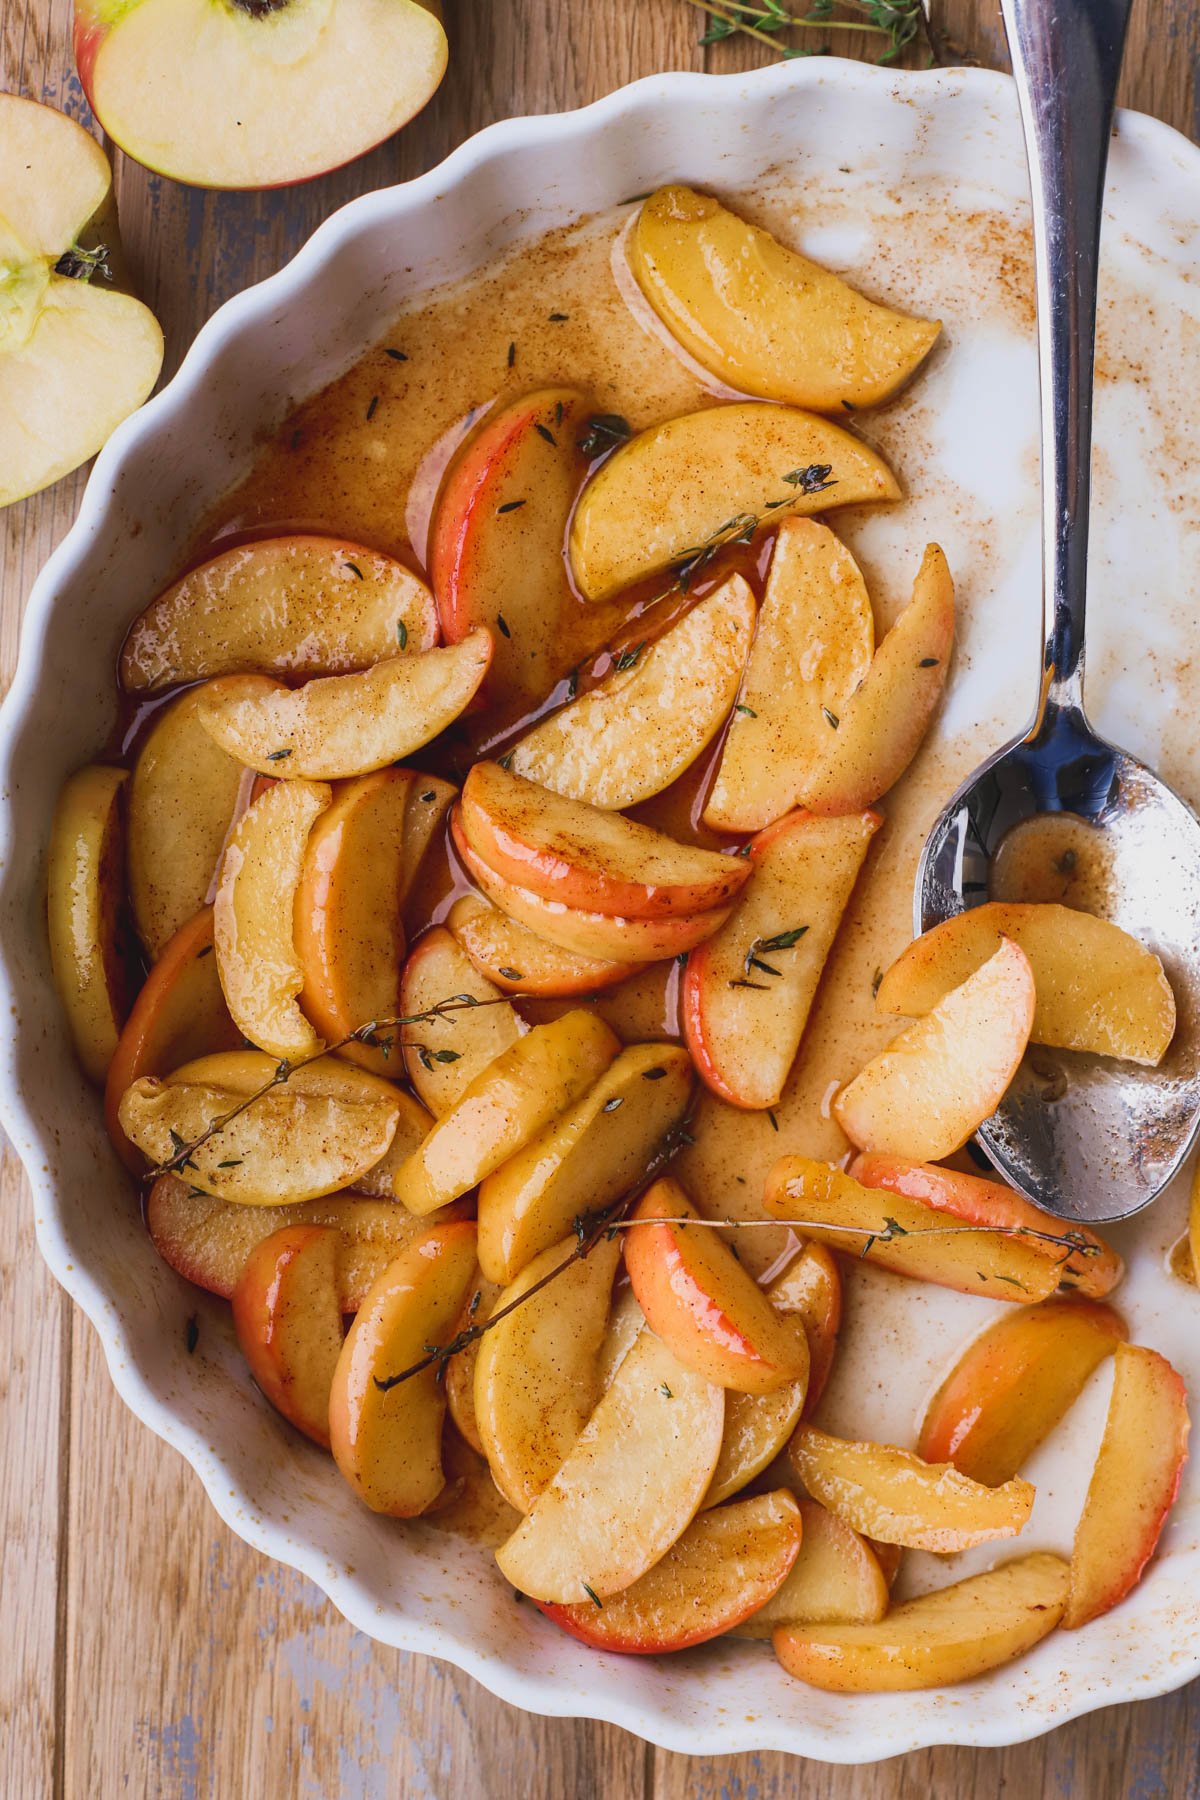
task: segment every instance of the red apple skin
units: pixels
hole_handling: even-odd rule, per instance
[[[251,1253],[232,1296],[233,1317],[239,1344],[256,1382],[273,1407],[320,1447],[329,1449],[328,1388],[322,1382],[302,1379],[291,1366],[286,1339],[295,1328],[296,1305],[312,1301],[291,1291],[301,1258],[320,1252],[323,1242],[329,1247],[328,1315],[312,1319],[313,1336],[319,1332],[327,1341],[330,1379],[341,1341],[341,1321],[333,1275],[337,1233],[327,1226],[289,1226],[262,1241]]]

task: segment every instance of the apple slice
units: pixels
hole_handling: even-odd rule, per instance
[[[680,1364],[654,1332],[643,1331],[623,1361],[565,1462],[496,1559],[506,1581],[535,1600],[562,1603],[608,1597],[627,1588],[653,1567],[682,1535],[699,1509],[719,1454],[725,1407],[724,1392]]]
[[[599,601],[671,565],[686,565],[711,544],[745,534],[777,520],[782,509],[808,514],[838,506],[899,499],[900,487],[879,455],[831,421],[792,408],[747,402],[719,405],[679,416],[637,434],[607,459],[586,486],[572,519],[569,548],[574,579],[585,600]]]
[[[916,1161],[936,1161],[958,1149],[996,1109],[1012,1079],[1028,1044],[1035,1003],[1034,977],[1027,956],[1007,938],[986,963],[873,1059],[833,1100],[834,1117],[857,1148],[904,1156]]]
[[[880,1012],[923,1016],[986,962],[1006,937],[1019,945],[1029,959],[1035,980],[1036,1000],[1031,1042],[1111,1056],[1153,1066],[1159,1064],[1174,1034],[1176,1015],[1174,996],[1159,958],[1121,928],[1099,917],[1059,905],[992,902],[961,912],[915,940],[884,975],[875,1000]]]
[[[950,1226],[943,1212],[901,1195],[868,1186],[828,1164],[796,1156],[784,1156],[770,1171],[762,1205],[768,1216],[797,1223],[794,1228],[850,1256],[868,1257],[878,1266],[908,1277],[995,1300],[1035,1302],[1047,1298],[1056,1288],[1061,1270],[1033,1239],[971,1222]]]
[[[202,688],[198,718],[217,744],[243,764],[280,779],[332,780],[366,774],[401,760],[439,735],[463,712],[483,682],[492,653],[492,641],[487,631],[472,631],[460,644],[390,658],[363,672],[314,679],[295,689],[264,679],[252,694],[232,685],[245,678],[223,676]]]
[[[781,523],[773,546],[762,606],[741,688],[704,813],[704,822],[714,830],[755,831],[782,817],[793,806],[804,776],[826,750],[830,716],[839,717],[869,670],[874,649],[874,621],[865,581],[851,553],[827,527],[811,519],[789,517]]]
[[[725,926],[690,955],[683,983],[681,1009],[686,1041],[702,1080],[723,1099],[746,1110],[764,1110],[779,1103],[802,1037],[823,969],[873,836],[884,820],[874,811],[828,820],[795,811],[757,835],[748,846],[751,876]]]
[[[521,1512],[527,1514],[568,1457],[600,1397],[599,1360],[611,1304],[613,1280],[621,1252],[619,1238],[597,1244],[585,1258],[574,1257],[579,1241],[573,1235],[539,1254],[499,1296],[494,1311],[514,1308],[479,1340],[474,1389],[475,1418],[485,1454],[500,1491]],[[531,1292],[545,1277],[551,1277],[540,1292]]]
[[[322,1058],[291,1071],[285,1083],[278,1080],[276,1060],[259,1051],[236,1051],[205,1057],[185,1065],[166,1078],[142,1077],[126,1091],[119,1108],[119,1122],[129,1138],[156,1168],[173,1160],[183,1148],[211,1131],[204,1144],[196,1144],[183,1170],[192,1186],[219,1197],[262,1206],[311,1199],[347,1187],[382,1159],[396,1130],[401,1106],[389,1084],[334,1058]],[[261,1095],[214,1131],[212,1127],[256,1095]]]
[[[389,1088],[399,1108],[397,1127],[385,1155],[355,1180],[355,1192],[390,1201],[398,1199],[397,1180],[401,1170],[408,1159],[419,1147],[435,1122],[430,1112],[417,1100],[402,1089],[389,1084]]]
[[[802,1527],[798,1504],[784,1489],[700,1514],[661,1559],[634,1583],[598,1606],[591,1600],[562,1605],[537,1602],[543,1612],[573,1636],[597,1649],[643,1655],[680,1651],[718,1636],[759,1608],[786,1578],[801,1549]]]
[[[74,53],[85,93],[106,133],[146,167],[192,186],[228,189],[257,189],[303,181],[344,165],[392,135],[426,104],[443,78],[448,46],[437,6],[412,0],[291,0],[284,6],[228,6],[213,10],[201,0],[142,0],[116,9],[102,0],[77,0],[74,21]],[[186,73],[179,56],[186,45]]]
[[[64,113],[11,93],[0,94],[0,355],[0,509],[39,490],[81,465],[98,451],[119,423],[145,400],[156,382],[163,359],[163,335],[151,312],[127,291],[109,161],[95,139]]]
[[[733,1629],[732,1635],[752,1639],[770,1639],[777,1627],[825,1623],[873,1623],[883,1618],[888,1609],[889,1589],[881,1566],[869,1543],[842,1520],[812,1499],[802,1498],[798,1502],[803,1531],[801,1549],[786,1579],[760,1609]]]
[[[412,950],[405,965],[400,988],[400,1016],[420,1021],[404,1028],[402,1041],[405,1069],[419,1097],[438,1119],[454,1108],[473,1081],[496,1057],[516,1044],[529,1028],[500,992],[480,974],[447,929],[439,926],[427,931]],[[460,998],[477,1001],[479,1005],[458,1008],[439,1018],[419,1018],[443,1002]]]
[[[480,973],[500,991],[547,997],[584,996],[615,985],[637,973],[640,964],[615,963],[573,954],[536,936],[478,895],[468,893],[455,902],[447,918],[448,927]]]
[[[920,747],[945,685],[954,639],[954,587],[945,557],[938,545],[928,545],[915,582],[911,600],[877,650],[864,680],[838,713],[829,712],[826,751],[806,769],[796,793],[799,804],[820,814],[841,814],[870,806],[899,780]]]
[[[493,1550],[509,1538],[520,1522],[521,1516],[503,1497],[496,1487],[485,1459],[448,1426],[443,1434],[442,1455],[445,1486],[421,1521],[425,1528]]]
[[[731,901],[746,883],[750,872],[743,859],[682,844],[653,828],[552,791],[489,761],[474,764],[463,787],[460,811],[462,829],[469,846],[501,879],[521,886],[549,901],[617,917],[658,918],[698,914]]]
[[[446,642],[457,643],[471,630],[486,626],[496,643],[489,681],[501,696],[542,700],[563,670],[563,640],[558,623],[573,604],[562,553],[571,512],[586,473],[587,463],[578,446],[592,403],[573,387],[549,387],[525,394],[488,412],[457,450],[439,489],[430,527],[428,565]]]
[[[123,922],[125,832],[122,805],[128,775],[126,770],[93,764],[70,777],[59,796],[51,828],[47,867],[47,915],[52,972],[79,1061],[90,1080],[103,1084],[133,1000],[132,944]]]
[[[398,1196],[413,1212],[424,1216],[470,1190],[522,1148],[599,1078],[621,1046],[604,1021],[580,1009],[532,1029],[485,1067],[395,1177]]]
[[[899,1692],[942,1687],[977,1678],[1026,1653],[1061,1622],[1066,1602],[1068,1569],[1061,1557],[1037,1552],[897,1606],[878,1622],[776,1629],[773,1639],[775,1654],[787,1672],[814,1687],[837,1693]]]
[[[157,713],[137,755],[128,789],[128,869],[130,897],[138,932],[152,961],[160,955],[176,932],[212,900],[223,847],[243,795],[244,772],[239,762],[219,748],[199,723],[199,711],[205,691],[202,687],[189,690]],[[227,691],[248,695],[261,694],[271,686],[262,676],[227,677]]]
[[[330,1441],[335,1461],[350,1486],[371,1510],[397,1517],[413,1517],[429,1507],[443,1490],[442,1431],[446,1403],[440,1363],[388,1387],[387,1382],[424,1358],[431,1347],[448,1341],[475,1273],[475,1233],[473,1223],[461,1221],[427,1227],[381,1274],[367,1293],[343,1344],[333,1378],[329,1406]]]
[[[662,1042],[625,1047],[579,1099],[483,1181],[478,1198],[480,1263],[487,1276],[511,1283],[534,1258],[571,1232],[577,1218],[602,1210],[638,1187],[664,1153],[663,1144],[688,1111],[695,1079],[685,1050]]]
[[[1113,1352],[1126,1335],[1120,1316],[1101,1302],[1051,1302],[1002,1317],[970,1344],[936,1392],[926,1412],[918,1444],[919,1455],[928,1462],[952,1462],[960,1472],[990,1486],[999,1486],[1018,1473],[1034,1450],[1062,1419],[1095,1369]]]
[[[342,1349],[343,1333],[337,1281],[338,1233],[325,1225],[292,1225],[275,1231],[252,1249],[231,1298],[235,1331],[255,1381],[276,1410],[320,1446],[329,1448],[329,1401],[334,1372]]]
[[[931,1464],[901,1447],[838,1439],[805,1422],[793,1434],[787,1454],[810,1495],[862,1534],[881,1541],[933,1552],[958,1552],[987,1541],[1018,1535],[1029,1517],[1035,1493],[1033,1485],[1016,1477],[992,1488],[963,1475],[950,1463]]]
[[[822,1243],[807,1243],[798,1257],[766,1286],[766,1296],[778,1312],[785,1314],[798,1313],[803,1319],[810,1352],[809,1376],[804,1413],[810,1415],[819,1402],[832,1369],[842,1318],[842,1284],[836,1260]]]
[[[626,1235],[626,1265],[636,1295],[648,1323],[686,1365],[718,1385],[747,1394],[772,1394],[788,1385],[807,1382],[810,1355],[802,1319],[779,1315],[715,1229],[685,1222],[701,1218],[677,1182],[663,1177],[648,1190],[631,1216],[636,1222]]]
[[[485,1453],[475,1408],[475,1375],[482,1338],[476,1337],[461,1350],[446,1360],[445,1381],[450,1417],[463,1439],[483,1458]],[[500,1285],[489,1280],[477,1270],[462,1313],[456,1325],[455,1336],[470,1325],[483,1325],[494,1311],[502,1291]],[[508,1529],[490,1546],[494,1548],[519,1524],[519,1516],[513,1508],[514,1516]],[[470,1204],[465,1200],[456,1204],[466,1207]]]
[[[907,316],[867,299],[845,281],[724,208],[714,198],[674,184],[656,191],[643,203],[629,246],[630,263],[640,288],[669,331],[706,370],[731,387],[762,398],[834,413],[877,405],[891,396],[915,371],[937,340],[941,323]]]
[[[599,1374],[601,1390],[607,1391],[620,1365],[645,1326],[646,1321],[631,1287],[626,1280],[623,1285],[618,1285],[615,1291],[607,1329],[599,1360]]]
[[[1064,1286],[1092,1299],[1109,1293],[1122,1279],[1124,1267],[1121,1257],[1101,1236],[1078,1221],[1066,1221],[1046,1212],[1006,1185],[969,1173],[884,1155],[866,1154],[856,1157],[847,1172],[864,1186],[903,1195],[936,1211],[973,1224],[989,1227],[1002,1226],[1024,1234],[1024,1243],[1052,1262]],[[1068,1240],[1068,1254],[1064,1255],[1064,1238]]]
[[[1063,1624],[1069,1628],[1080,1627],[1118,1604],[1138,1582],[1154,1551],[1179,1488],[1190,1426],[1186,1387],[1180,1375],[1164,1357],[1149,1348],[1123,1343],[1116,1346],[1113,1387],[1103,1436],[1072,1550],[1069,1595]]]
[[[703,1504],[706,1509],[717,1506],[745,1488],[752,1480],[764,1471],[786,1444],[803,1411],[808,1381],[802,1377],[769,1394],[727,1393],[725,1430],[719,1459]]]
[[[756,608],[753,592],[742,577],[733,575],[649,646],[641,646],[618,657],[611,673],[592,689],[537,725],[512,751],[513,771],[560,793],[601,808],[624,809],[659,793],[687,769],[716,735],[734,703],[754,631]]]

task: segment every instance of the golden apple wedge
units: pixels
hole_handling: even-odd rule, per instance
[[[505,1580],[535,1600],[557,1603],[604,1599],[627,1588],[653,1567],[682,1535],[700,1507],[719,1454],[725,1407],[724,1391],[682,1366],[655,1333],[643,1330],[623,1361],[568,1457],[496,1559]]]
[[[806,1401],[807,1379],[804,1375],[769,1394],[750,1394],[727,1390],[725,1430],[718,1462],[703,1504],[706,1509],[722,1504],[743,1489],[766,1469],[787,1443],[802,1414]]]
[[[576,1218],[602,1210],[642,1184],[663,1152],[671,1130],[685,1117],[695,1087],[688,1054],[675,1044],[653,1043],[625,1047],[577,1100],[481,1183],[478,1200],[480,1266],[492,1280],[511,1282],[538,1256],[572,1231]]]
[[[915,1161],[936,1161],[959,1149],[996,1108],[1012,1080],[1029,1040],[1035,1005],[1034,977],[1027,956],[1007,938],[983,965],[873,1059],[833,1100],[834,1117],[857,1148],[908,1157]]]
[[[881,1566],[869,1543],[842,1520],[812,1499],[800,1498],[798,1504],[803,1530],[800,1552],[783,1583],[758,1611],[734,1628],[733,1635],[756,1640],[770,1639],[778,1627],[826,1623],[873,1623],[883,1618],[888,1609],[889,1591]]]
[[[52,971],[79,1061],[91,1081],[103,1084],[133,1000],[132,946],[122,920],[126,836],[123,803],[129,773],[118,768],[92,764],[70,776],[58,798],[52,823],[47,864],[47,917]]]
[[[474,1386],[474,1415],[481,1443],[496,1483],[510,1504],[527,1514],[568,1457],[600,1397],[599,1359],[611,1306],[613,1281],[621,1251],[619,1239],[599,1242],[584,1258],[573,1257],[579,1242],[573,1235],[539,1254],[497,1298],[493,1313],[513,1309],[479,1340]],[[553,1276],[539,1292],[531,1292],[546,1276]]]
[[[1035,1449],[1062,1419],[1097,1366],[1114,1352],[1126,1335],[1122,1320],[1110,1307],[1095,1301],[1053,1301],[1003,1316],[969,1344],[928,1405],[917,1446],[921,1458],[933,1463],[950,1462],[962,1473],[989,1486],[999,1486],[1019,1472]]]
[[[467,708],[485,677],[493,648],[489,633],[477,629],[458,644],[411,654],[397,654],[361,673],[316,678],[295,689],[267,681],[251,695],[230,684],[245,678],[222,677],[203,687],[198,715],[204,728],[227,754],[262,774],[286,780],[301,778],[324,781],[363,775],[401,760],[439,735]]]
[[[639,964],[610,962],[565,951],[517,923],[477,894],[467,894],[456,901],[447,918],[447,925],[478,971],[503,992],[552,997],[588,995],[617,984],[638,972]]]
[[[1069,1628],[1080,1627],[1118,1604],[1139,1581],[1153,1553],[1176,1497],[1186,1457],[1190,1425],[1186,1385],[1179,1374],[1161,1354],[1141,1346],[1119,1343],[1115,1352],[1113,1387],[1103,1437],[1073,1545],[1069,1594],[1063,1624]]]
[[[825,751],[806,769],[796,793],[798,803],[813,812],[836,815],[870,806],[898,781],[918,751],[945,686],[953,644],[955,621],[953,584],[943,551],[936,545],[927,546],[910,602],[876,651],[866,676],[838,713],[828,711]]]
[[[602,1391],[609,1387],[621,1363],[645,1327],[646,1321],[631,1286],[626,1282],[616,1288],[606,1332],[599,1359],[600,1384]]]
[[[698,363],[725,384],[758,397],[831,413],[874,406],[889,398],[915,371],[937,340],[941,323],[904,315],[866,298],[844,280],[733,213],[710,196],[678,185],[662,188],[643,202],[629,245],[630,263],[640,288],[668,330]]]
[[[617,658],[616,666],[598,685],[543,721],[518,743],[510,758],[512,771],[560,793],[605,809],[625,809],[662,791],[692,764],[718,732],[734,703],[755,627],[756,607],[753,593],[743,577],[735,575],[695,605],[656,641]]]
[[[405,1071],[420,1098],[437,1119],[452,1110],[473,1081],[498,1055],[514,1046],[529,1028],[497,988],[481,975],[448,930],[437,925],[424,933],[407,957],[400,988],[400,1016],[416,1021],[401,1031]],[[451,1010],[438,1018],[421,1017],[443,1002],[462,997],[480,1004]]]
[[[1121,928],[1104,919],[1060,905],[990,902],[956,915],[915,940],[883,976],[875,1001],[879,1012],[922,1016],[983,965],[1008,937],[1028,956],[1034,974],[1036,1001],[1031,1042],[1116,1057],[1152,1066],[1159,1064],[1174,1035],[1176,1012],[1173,993],[1159,958]]]
[[[748,845],[751,875],[724,927],[690,954],[682,988],[681,1010],[686,1041],[701,1077],[712,1091],[731,1104],[749,1110],[764,1110],[778,1104],[793,1065],[827,957],[881,817],[874,811],[830,820],[795,811],[758,834]]]
[[[897,1606],[878,1622],[777,1629],[772,1640],[776,1656],[787,1672],[810,1685],[836,1693],[899,1692],[941,1687],[976,1678],[1026,1653],[1059,1624],[1065,1608],[1068,1570],[1060,1556],[1038,1553],[1010,1561],[985,1573]]]
[[[484,1068],[396,1175],[396,1194],[415,1214],[426,1215],[470,1190],[521,1149],[600,1077],[621,1046],[605,1022],[580,1008],[528,1032]]]
[[[445,1391],[438,1362],[406,1380],[385,1385],[429,1354],[429,1346],[448,1342],[475,1272],[474,1224],[461,1221],[427,1226],[381,1274],[366,1295],[345,1339],[333,1378],[329,1407],[330,1444],[339,1470],[360,1499],[374,1511],[396,1517],[415,1517],[436,1501],[445,1484],[442,1455]]]
[[[839,717],[869,670],[874,650],[874,621],[865,581],[851,553],[827,527],[813,519],[784,518],[776,535],[752,648],[704,814],[705,823],[715,830],[758,831],[792,809],[805,776],[826,750],[830,715]]]
[[[766,1286],[767,1297],[776,1310],[785,1314],[797,1313],[803,1319],[810,1352],[809,1376],[804,1412],[810,1415],[820,1400],[833,1366],[842,1319],[842,1284],[836,1261],[824,1243],[806,1243],[799,1256]]]
[[[608,1598],[600,1608],[591,1599],[560,1606],[538,1601],[542,1611],[571,1635],[597,1649],[645,1655],[683,1650],[721,1635],[762,1605],[786,1578],[801,1548],[802,1527],[798,1504],[784,1489],[701,1513],[659,1561],[628,1588]]]
[[[475,1375],[482,1338],[477,1337],[448,1359],[445,1366],[445,1382],[449,1414],[461,1437],[482,1458],[485,1454],[475,1409]],[[485,1324],[494,1310],[502,1290],[499,1284],[490,1281],[478,1271],[471,1285],[464,1308],[457,1322],[455,1335],[469,1326]],[[508,1530],[495,1539],[491,1546],[496,1547],[519,1524],[519,1514],[512,1508],[514,1515]],[[494,1480],[488,1470],[488,1481]],[[458,1203],[468,1207],[469,1202]]]
[[[586,485],[570,525],[569,550],[574,579],[585,600],[602,601],[641,579],[692,559],[701,548],[720,539],[732,520],[744,534],[778,520],[781,511],[812,513],[838,506],[899,499],[900,487],[881,457],[844,429],[814,414],[787,407],[737,401],[682,415],[638,433],[610,456]]]
[[[834,1438],[809,1423],[799,1425],[787,1449],[790,1461],[810,1495],[860,1533],[880,1541],[932,1552],[958,1552],[987,1541],[1018,1535],[1030,1515],[1035,1491],[1031,1484],[1015,1477],[994,1488],[965,1476],[949,1463],[931,1464],[902,1447]]]
[[[388,1087],[399,1109],[397,1126],[385,1155],[355,1179],[354,1192],[381,1199],[398,1200],[397,1181],[400,1171],[411,1155],[415,1153],[434,1124],[434,1117],[418,1100],[403,1089],[389,1082]]]
[[[238,1342],[258,1386],[277,1411],[317,1444],[329,1448],[329,1394],[344,1339],[336,1275],[338,1255],[337,1231],[325,1225],[291,1225],[275,1231],[251,1250],[232,1295],[232,1314]]]

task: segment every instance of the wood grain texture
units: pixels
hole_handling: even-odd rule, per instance
[[[186,1465],[131,1417],[114,1394],[93,1331],[49,1279],[35,1253],[28,1189],[10,1153],[0,1165],[0,1673],[0,1794],[7,1800],[105,1800],[119,1794],[181,1800],[246,1796],[511,1800],[898,1800],[924,1795],[1031,1800],[1191,1800],[1200,1795],[1200,1689],[1086,1718],[1033,1744],[995,1753],[939,1749],[856,1771],[766,1754],[716,1760],[664,1755],[607,1726],[537,1719],[506,1708],[451,1667],[385,1650],[350,1628],[309,1583],[253,1554],[219,1523]],[[350,197],[429,168],[466,135],[500,116],[580,105],[639,75],[667,68],[739,69],[769,58],[747,40],[700,50],[700,17],[679,0],[449,0],[452,68],[436,100],[407,132],[348,169],[301,189],[261,196],[215,196],[177,187],[118,157],[118,184],[126,241],[145,296],[165,324],[170,374],[205,318],[231,293],[277,269],[329,213]],[[1123,100],[1198,134],[1200,0],[1147,0],[1135,15]],[[69,54],[69,0],[0,0],[0,88],[40,96],[88,120]],[[0,515],[0,680],[12,677],[20,612],[37,570],[71,523],[83,475]],[[983,63],[1004,66],[998,8],[947,0],[936,13],[945,38]],[[850,55],[856,40],[829,34],[832,48]]]

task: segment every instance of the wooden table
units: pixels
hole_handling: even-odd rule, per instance
[[[509,1709],[450,1666],[384,1649],[349,1627],[310,1583],[251,1552],[219,1522],[186,1464],[127,1413],[110,1385],[93,1330],[40,1265],[20,1164],[6,1152],[0,1167],[0,1787],[4,1800],[108,1800],[120,1794],[174,1800],[309,1796],[563,1800],[767,1800],[799,1794],[827,1800],[898,1800],[911,1794],[1087,1800],[1200,1796],[1200,1687],[1135,1707],[1111,1708],[1012,1751],[932,1750],[856,1772],[769,1754],[700,1760],[662,1753],[607,1725],[542,1720]],[[169,377],[203,321],[225,298],[284,263],[323,218],[354,195],[423,172],[469,134],[499,116],[574,107],[650,71],[750,66],[770,53],[750,42],[700,49],[700,16],[676,0],[447,0],[453,66],[436,100],[402,137],[341,172],[291,192],[212,196],[170,184],[117,156],[117,179],[125,239],[145,297],[165,326]],[[1194,0],[1142,0],[1128,60],[1124,100],[1195,135],[1200,127],[1200,5]],[[70,0],[0,0],[0,88],[41,97],[90,122],[70,56]],[[73,521],[84,473],[0,515],[0,671],[12,677],[22,606],[39,567]],[[952,47],[998,67],[1005,57],[997,7],[950,0],[936,14]]]

